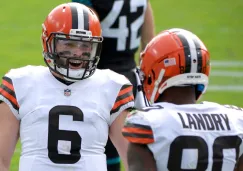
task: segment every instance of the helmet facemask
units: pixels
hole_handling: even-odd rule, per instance
[[[64,77],[65,80],[72,81],[76,81],[80,80],[85,79],[93,75],[97,67],[100,57],[102,42],[102,37],[98,37],[88,36],[87,37],[88,33],[85,33],[85,35],[81,35],[75,34],[77,35],[58,33],[51,33],[46,42],[46,46],[49,51],[44,53],[45,62],[52,72],[56,73]],[[87,32],[86,30],[81,32]]]

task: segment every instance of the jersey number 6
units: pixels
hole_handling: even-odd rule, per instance
[[[83,121],[83,112],[78,108],[74,106],[55,106],[50,110],[49,115],[49,120],[48,141],[48,155],[50,159],[53,163],[60,164],[73,164],[77,162],[78,162],[81,157],[81,156],[80,152],[82,139],[77,131],[63,130],[59,130],[59,116],[62,115],[69,115],[73,116],[73,121]],[[59,154],[58,151],[58,142],[59,140],[70,141],[71,143],[71,147],[70,154]]]

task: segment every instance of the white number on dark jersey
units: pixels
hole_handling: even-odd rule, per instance
[[[129,25],[128,24],[128,20],[129,18],[125,15],[120,16],[125,0],[120,0],[118,1],[114,1],[113,7],[112,8],[109,14],[104,19],[101,23],[103,30],[103,36],[105,37],[112,38],[116,38],[117,40],[117,51],[125,51],[126,49],[126,40],[129,36],[129,29],[130,31],[130,41],[129,39],[130,44],[129,48],[132,49],[138,48],[140,44],[141,36],[137,37],[139,28],[141,28],[142,24],[144,23],[146,0],[131,0],[130,3],[130,12],[132,13],[136,13],[139,7],[143,7],[143,13],[139,15],[137,19]],[[113,24],[118,20],[118,28],[112,28]]]

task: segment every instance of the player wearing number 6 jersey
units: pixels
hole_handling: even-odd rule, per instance
[[[104,153],[108,137],[109,135],[126,165],[126,159],[127,141],[122,135],[121,131],[128,109],[134,106],[132,90],[132,86],[128,79],[110,70],[102,70],[96,69],[100,54],[102,41],[100,24],[98,19],[94,12],[87,7],[77,3],[66,3],[55,7],[48,15],[42,26],[42,40],[44,60],[48,67],[40,66],[27,66],[20,68],[11,70],[3,77],[0,91],[0,170],[5,171],[9,170],[10,161],[19,135],[22,149],[19,166],[19,171],[65,171],[69,170],[76,171],[106,171],[106,157]]]
[[[208,84],[208,79],[210,68],[210,62],[209,53],[207,49],[200,39],[194,34],[188,31],[181,29],[171,29],[162,32],[155,37],[147,46],[141,56],[142,60],[140,67],[140,74],[143,84],[144,91],[146,96],[152,105],[141,110],[134,111],[127,118],[123,130],[123,134],[130,142],[128,153],[128,157],[129,171],[225,171],[242,170],[239,159],[243,152],[243,145],[242,141],[243,135],[243,109],[233,106],[225,106],[211,102],[204,102],[200,104],[195,104],[203,92],[205,92]],[[239,165],[235,167],[238,160]]]
[[[135,59],[135,54],[141,44],[141,49],[144,49],[147,43],[153,38],[154,34],[154,25],[153,20],[152,9],[150,4],[150,0],[71,0],[74,2],[78,2],[88,6],[92,8],[98,15],[101,22],[102,29],[102,33],[104,40],[102,46],[102,50],[99,62],[97,68],[102,69],[109,69],[126,76],[130,80],[133,85],[133,90],[134,96],[136,96],[137,80],[135,76],[134,70],[136,66]],[[109,139],[108,141],[105,152],[107,156],[107,161],[108,171],[120,171],[120,162],[118,154],[116,150]]]

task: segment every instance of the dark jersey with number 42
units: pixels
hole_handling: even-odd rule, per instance
[[[102,49],[101,58],[98,65],[98,68],[104,69],[108,68],[118,72],[127,71],[133,69],[136,65],[134,58],[135,54],[139,47],[141,39],[141,32],[142,26],[144,22],[145,12],[147,5],[147,0],[73,0],[73,2],[79,2],[91,7],[98,13],[101,22],[102,28],[102,32],[104,39]]]
[[[123,131],[123,135],[131,142],[141,144],[146,144],[153,154],[155,159],[158,171],[183,171],[187,170],[194,171],[233,171],[235,166],[236,162],[242,154],[243,150],[243,145],[242,141],[243,135],[243,109],[233,106],[223,106],[216,103],[208,102],[204,102],[203,104],[183,105],[176,105],[168,103],[159,103],[155,106],[147,108],[142,111],[138,111],[128,116]]]

